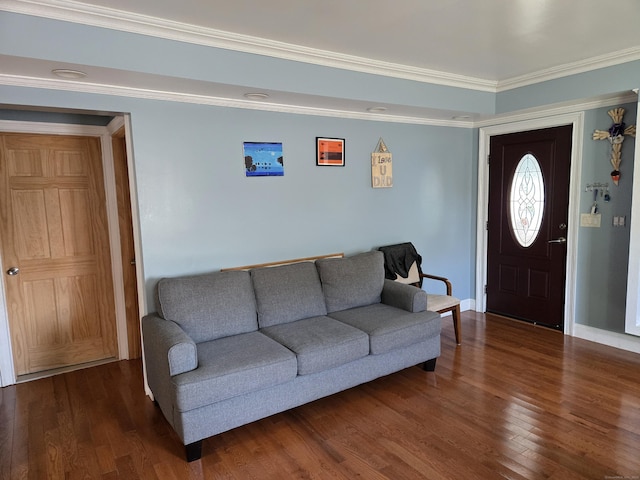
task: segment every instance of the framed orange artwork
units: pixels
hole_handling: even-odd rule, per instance
[[[321,166],[345,166],[345,139],[335,138],[316,137],[316,165]]]

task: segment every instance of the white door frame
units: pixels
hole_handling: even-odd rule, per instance
[[[628,269],[627,292],[625,327],[625,333],[640,336],[640,165],[639,161],[640,157],[640,138],[636,138],[635,144],[634,159],[633,187],[630,232],[629,266]],[[640,118],[640,102],[639,100],[636,118],[636,126]],[[633,91],[637,94],[637,89]]]
[[[578,208],[581,190],[580,183],[581,177],[584,119],[584,112],[571,113],[480,128],[479,135],[478,182],[476,245],[476,312],[486,312],[486,298],[485,287],[487,280],[487,234],[489,186],[489,165],[490,141],[492,136],[567,125],[573,125],[572,136],[570,182],[570,192],[568,210],[567,255],[564,322],[564,334],[574,335],[575,313],[577,251],[579,227],[579,215]]]
[[[118,359],[128,359],[128,342],[122,273],[120,241],[112,150],[111,135],[107,127],[39,122],[7,121],[0,121],[0,132],[7,132],[58,135],[75,135],[97,137],[101,139],[102,159],[107,209],[108,227],[114,292],[118,353]],[[15,384],[17,379],[14,366],[4,284],[4,270],[0,260],[0,387]],[[135,240],[136,246],[140,243]]]

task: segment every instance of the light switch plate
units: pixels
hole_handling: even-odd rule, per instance
[[[623,227],[625,226],[626,218],[625,216],[614,216],[613,219],[613,226],[616,227]]]
[[[601,224],[601,214],[587,214],[583,213],[581,216],[581,221],[580,225],[583,227],[587,227],[600,228]]]

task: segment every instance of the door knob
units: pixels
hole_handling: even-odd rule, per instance
[[[19,272],[19,268],[15,267],[12,267],[8,269],[6,273],[11,276],[17,275]]]
[[[547,241],[549,242],[547,243],[566,243],[566,238],[564,237],[559,237],[559,238]]]

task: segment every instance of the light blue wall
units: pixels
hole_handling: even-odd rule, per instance
[[[597,201],[601,218],[601,228],[580,227],[578,244],[577,287],[577,297],[576,322],[585,325],[624,334],[626,295],[626,289],[630,231],[628,225],[630,221],[635,138],[625,137],[622,148],[621,177],[618,187],[614,185],[610,177],[612,167],[610,163],[611,145],[607,140],[596,141],[591,138],[594,130],[607,130],[613,122],[606,112],[612,108],[602,108],[585,112],[585,130],[583,152],[580,207],[580,213],[588,213],[593,203],[593,193],[584,191],[587,184],[598,183],[608,183],[611,199],[608,203],[599,196]],[[635,125],[637,103],[623,105],[626,110],[624,120],[627,125]],[[623,227],[612,227],[613,216],[625,216],[627,225]]]
[[[424,257],[425,270],[451,277],[460,298],[470,298],[473,292],[474,264],[471,245],[474,209],[473,130],[398,124],[285,114],[187,104],[0,86],[0,97],[20,104],[131,112],[144,266],[148,295],[159,277],[208,271],[233,266],[342,251],[348,254],[369,250],[388,243],[413,241]],[[282,178],[245,178],[242,148],[243,141],[274,141],[283,143],[285,174]],[[370,156],[381,136],[393,154],[394,187],[390,189],[371,189]],[[346,167],[316,167],[315,162],[315,136],[341,137],[346,139]]]
[[[156,103],[132,114],[142,214],[146,275],[152,283],[157,277],[341,251],[350,254],[390,243],[412,240],[423,255],[426,269],[452,277],[462,298],[470,298],[473,263],[470,253],[472,172],[470,155],[472,135],[469,130],[380,123],[173,104]],[[274,141],[283,143],[285,174],[282,178],[245,178],[242,152],[242,141]],[[393,154],[394,187],[390,189],[371,189],[370,157],[380,136]],[[315,166],[315,136],[341,137],[346,139],[346,166],[342,168]],[[159,117],[180,119],[162,124],[157,121]]]
[[[0,105],[131,113],[145,277],[148,293],[160,276],[201,272],[230,266],[341,251],[351,254],[389,243],[412,240],[424,257],[425,270],[451,277],[458,297],[468,299],[474,295],[478,130],[410,125],[274,113],[40,89],[0,86]],[[637,86],[639,61],[494,94],[333,69],[76,24],[0,12],[0,54],[146,73],[300,93],[484,113],[501,113],[628,90]],[[625,215],[630,220],[630,189],[633,142],[626,140],[623,151],[623,178],[620,187],[612,187],[612,202],[601,205],[604,226],[599,230],[582,228],[579,234],[578,297],[577,322],[614,331],[622,331],[629,228],[610,228],[612,215]],[[278,141],[284,144],[285,177],[279,178],[244,178],[242,155],[242,141]],[[607,143],[591,141],[591,131],[611,125],[605,108],[586,113],[582,184],[609,179]],[[391,190],[370,188],[370,154],[381,136],[394,155],[394,186]],[[345,168],[315,167],[315,136],[333,136],[347,139]],[[633,123],[635,105],[627,105],[627,123]],[[580,209],[587,212],[590,200],[583,194]]]
[[[638,88],[640,83],[640,61],[635,61],[556,79],[506,91],[499,93],[496,98],[496,113],[506,113],[523,109],[570,101],[589,99],[604,95],[621,92],[630,93],[634,88]]]

